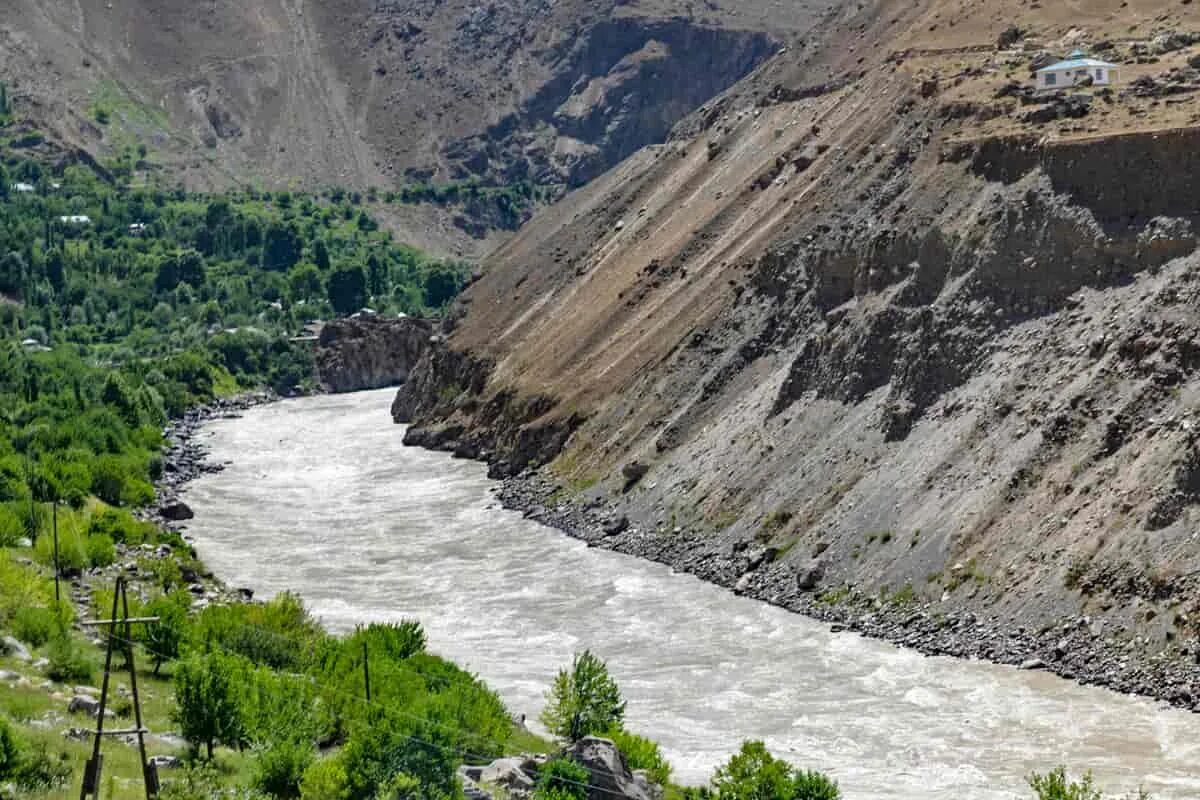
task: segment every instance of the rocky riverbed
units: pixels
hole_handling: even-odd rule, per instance
[[[1064,617],[1059,625],[1033,630],[967,611],[918,602],[902,596],[870,597],[846,586],[815,595],[810,591],[822,578],[821,554],[815,552],[808,567],[800,573],[774,565],[778,551],[764,546],[718,549],[683,530],[643,530],[597,498],[575,500],[544,473],[532,470],[503,480],[497,497],[508,508],[520,511],[528,518],[556,528],[591,545],[652,560],[748,596],[831,624],[835,630],[850,630],[928,654],[985,660],[1026,669],[1046,670],[1078,682],[1165,701],[1180,707],[1200,712],[1200,642],[1184,639],[1172,650],[1151,655],[1140,637],[1105,636],[1102,627],[1087,616]],[[956,565],[964,580],[971,580],[967,565]]]
[[[192,510],[180,498],[180,494],[189,482],[204,474],[210,474],[223,471],[225,464],[209,462],[206,451],[196,438],[204,425],[216,419],[234,419],[248,409],[278,400],[278,396],[271,391],[258,391],[216,401],[189,410],[181,418],[170,423],[164,433],[166,443],[163,453],[163,473],[156,483],[157,503],[142,513],[143,518],[153,521],[169,529],[178,530],[181,524],[194,517]]]

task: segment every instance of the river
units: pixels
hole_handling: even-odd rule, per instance
[[[253,588],[263,597],[290,588],[334,631],[345,631],[362,622],[415,618],[424,623],[432,650],[473,670],[499,692],[512,711],[535,719],[554,674],[578,650],[589,647],[607,661],[628,702],[627,726],[660,742],[682,782],[702,783],[744,738],[760,738],[797,765],[825,770],[838,780],[848,800],[996,800],[1030,796],[1023,777],[1063,763],[1078,771],[1090,769],[1115,796],[1143,784],[1159,798],[1200,797],[1200,716],[1037,673],[945,658],[929,658],[826,626],[638,559],[594,549],[497,506],[484,466],[402,446],[402,429],[392,425],[388,412],[393,390],[285,402],[250,410],[243,418],[215,421],[203,434],[213,460],[230,462],[226,470],[193,483],[186,498],[198,515],[188,528],[204,561],[229,584]]]

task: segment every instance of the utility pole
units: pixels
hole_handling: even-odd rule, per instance
[[[56,498],[53,503],[53,515],[52,519],[54,564],[55,576],[55,587],[56,609],[61,607],[61,594],[60,587],[61,575],[59,555],[58,514],[58,501]]]
[[[363,663],[365,690],[366,700],[369,705],[372,699],[370,681],[368,644],[364,635],[362,647],[363,651]]]
[[[149,732],[143,725],[134,659],[132,625],[158,622],[158,617],[130,618],[126,583],[124,577],[117,577],[115,586],[111,619],[83,621],[82,625],[108,628],[105,662],[96,728],[93,732],[93,748],[91,758],[86,762],[79,800],[101,800],[100,780],[102,768],[101,741],[104,736],[136,735],[142,768],[146,799],[153,800],[159,793],[159,782],[156,766],[147,760],[144,736]],[[114,647],[119,638],[129,672],[136,726],[132,729],[105,731],[103,726],[108,694]],[[124,615],[118,619],[119,608]]]

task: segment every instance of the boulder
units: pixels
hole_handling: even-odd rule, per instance
[[[483,768],[479,775],[478,782],[485,785],[497,786],[504,789],[511,795],[525,795],[532,792],[535,782],[534,777],[525,770],[525,758],[503,758],[495,761]]]
[[[597,737],[585,737],[572,746],[567,755],[590,772],[588,795],[589,800],[618,800],[623,797],[632,800],[653,800],[644,785],[636,779],[630,770],[622,753],[612,741]]]
[[[32,661],[32,656],[27,647],[14,637],[10,636],[5,636],[0,642],[0,651],[18,660],[26,663]]]
[[[633,461],[625,465],[622,469],[622,474],[625,480],[624,492],[628,492],[637,484],[642,480],[649,471],[649,466],[639,461]]]
[[[94,717],[98,716],[100,709],[100,704],[98,699],[85,695],[74,695],[69,702],[68,707],[68,713],[83,713],[89,716]]]
[[[822,580],[824,576],[824,566],[822,561],[818,558],[814,558],[805,564],[797,573],[797,588],[802,591],[809,592],[815,590]]]
[[[192,509],[185,503],[181,501],[173,501],[162,506],[160,510],[161,517],[169,521],[185,521],[193,519],[195,515]]]
[[[611,536],[618,535],[626,531],[629,527],[630,523],[628,517],[622,515],[606,522],[603,529],[606,536]]]
[[[17,681],[21,678],[21,674],[8,670],[0,670],[0,682],[8,683]]]

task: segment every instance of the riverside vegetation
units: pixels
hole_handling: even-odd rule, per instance
[[[386,313],[437,314],[466,282],[465,266],[438,261],[390,240],[352,195],[335,192],[323,197],[250,191],[210,197],[112,182],[112,174],[80,164],[50,165],[5,148],[0,167],[0,625],[0,797],[55,798],[71,795],[89,746],[65,715],[69,695],[87,696],[98,675],[99,641],[85,637],[79,617],[104,613],[112,597],[100,579],[118,569],[135,581],[136,613],[160,619],[118,646],[136,655],[152,752],[180,766],[167,775],[164,798],[261,797],[359,800],[462,797],[458,766],[519,752],[547,752],[532,795],[539,800],[583,800],[593,791],[591,774],[548,742],[515,725],[497,695],[474,676],[427,651],[418,622],[367,626],[346,637],[332,637],[313,620],[297,597],[285,594],[266,603],[196,603],[183,575],[203,571],[182,537],[132,513],[155,501],[154,482],[164,473],[162,429],[169,419],[215,398],[267,385],[284,394],[310,389],[310,353],[295,337],[309,320],[372,306]],[[671,787],[670,767],[654,743],[623,728],[624,703],[602,660],[585,651],[553,683],[543,718],[551,732],[568,743],[595,734],[614,740],[629,763],[672,796],[697,800],[831,800],[840,794],[830,779],[775,759],[761,742],[747,742],[704,789]],[[140,771],[133,747],[109,741],[102,790],[106,798],[136,796]],[[1096,800],[1090,781],[1071,783],[1060,771],[1031,781],[1042,800]],[[90,576],[89,597],[56,600],[53,581],[52,518],[59,530],[58,564],[65,576]],[[110,707],[118,718],[130,719],[132,705],[118,680]],[[82,729],[93,722],[75,714]]]

